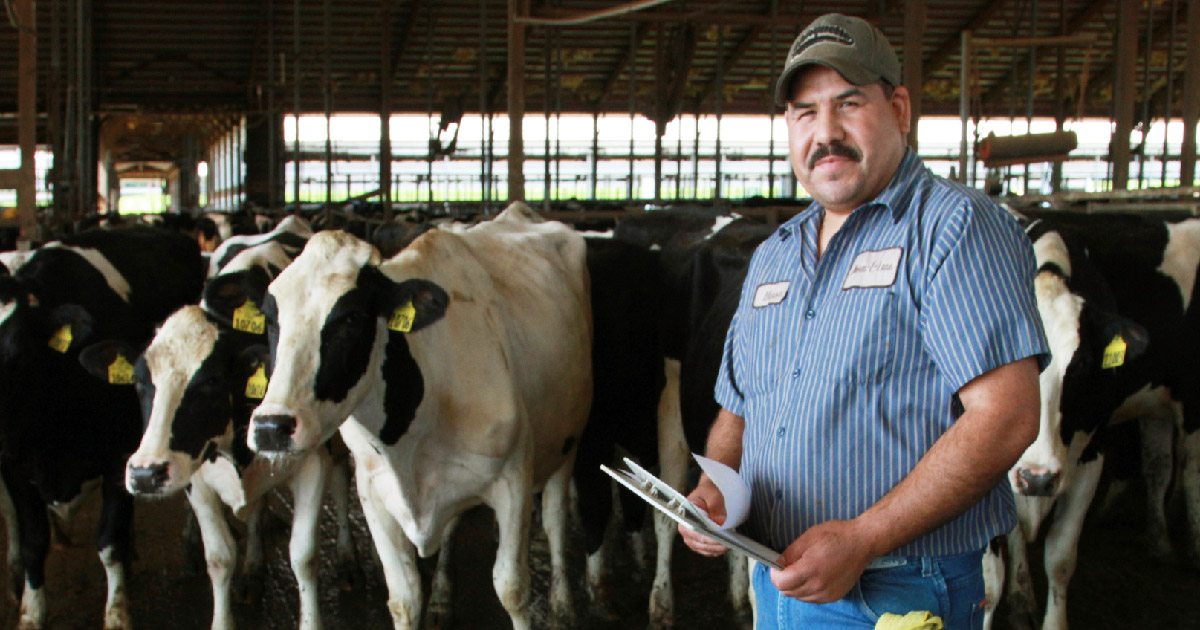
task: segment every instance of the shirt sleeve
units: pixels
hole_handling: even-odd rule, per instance
[[[715,400],[722,407],[740,417],[743,417],[744,396],[738,385],[733,363],[733,349],[737,332],[738,313],[735,312],[727,332],[721,357],[718,375],[715,385]]]
[[[1035,261],[1029,238],[1000,209],[975,205],[968,199],[965,205],[946,219],[946,223],[934,238],[929,266],[926,271],[928,280],[922,301],[921,324],[925,346],[954,391],[988,371],[1029,356],[1038,356],[1040,370],[1049,363],[1049,351],[1034,294]]]

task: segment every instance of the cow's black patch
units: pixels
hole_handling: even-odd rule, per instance
[[[315,396],[318,401],[340,402],[345,399],[351,388],[365,377],[376,333],[375,296],[371,291],[355,288],[342,295],[335,303],[323,323],[320,333],[319,364],[315,382]]]
[[[424,390],[424,383],[420,369],[410,352],[405,335],[397,333],[389,335],[383,371],[386,387],[384,400],[386,419],[379,436],[382,441],[389,446],[395,444],[408,429],[423,398]]]

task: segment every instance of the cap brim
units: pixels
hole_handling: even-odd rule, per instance
[[[838,72],[846,81],[854,85],[866,85],[881,80],[881,76],[855,64],[835,59],[804,59],[795,60],[784,69],[777,82],[775,92],[776,105],[785,106],[790,97],[791,83],[801,69],[814,65],[822,66]]]

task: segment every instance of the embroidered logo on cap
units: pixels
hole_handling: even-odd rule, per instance
[[[855,40],[848,32],[838,26],[828,25],[815,27],[805,32],[800,40],[795,43],[789,57],[793,58],[801,54],[809,48],[821,42],[831,42],[854,47]]]

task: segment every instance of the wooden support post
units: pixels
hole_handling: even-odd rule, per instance
[[[40,236],[36,219],[36,166],[35,162],[37,103],[37,46],[36,13],[33,0],[17,0],[15,14],[19,29],[18,88],[18,139],[21,156],[19,182],[17,188],[19,235],[18,239],[23,243],[39,240]]]
[[[391,0],[381,0],[380,41],[381,90],[380,97],[379,181],[380,201],[383,205],[385,221],[390,221],[392,217],[392,145],[390,139],[390,121],[393,103],[393,81],[391,31]],[[348,192],[348,197],[353,193]]]
[[[523,121],[525,114],[525,41],[526,29],[516,18],[529,15],[529,0],[508,0],[508,91],[507,98],[509,121],[509,141],[507,161],[508,167],[508,202],[525,201],[525,182],[523,166],[525,160],[523,136]]]
[[[1136,84],[1137,40],[1140,4],[1135,2],[1118,2],[1117,37],[1115,56],[1114,95],[1113,99],[1114,109],[1115,131],[1112,139],[1110,153],[1112,165],[1112,190],[1126,190],[1129,181],[1130,139],[1133,125]]]
[[[1200,73],[1196,72],[1200,65],[1200,0],[1188,0],[1187,13],[1187,38],[1186,67],[1190,70],[1184,73],[1183,98],[1183,123],[1184,133],[1181,150],[1181,177],[1180,186],[1188,187],[1195,184],[1197,149],[1196,127],[1200,114]]]
[[[903,47],[904,61],[902,81],[908,89],[911,106],[911,128],[908,135],[908,143],[914,150],[918,150],[918,125],[922,112],[923,90],[923,63],[921,46],[926,25],[924,0],[906,0],[904,28],[905,36]]]

